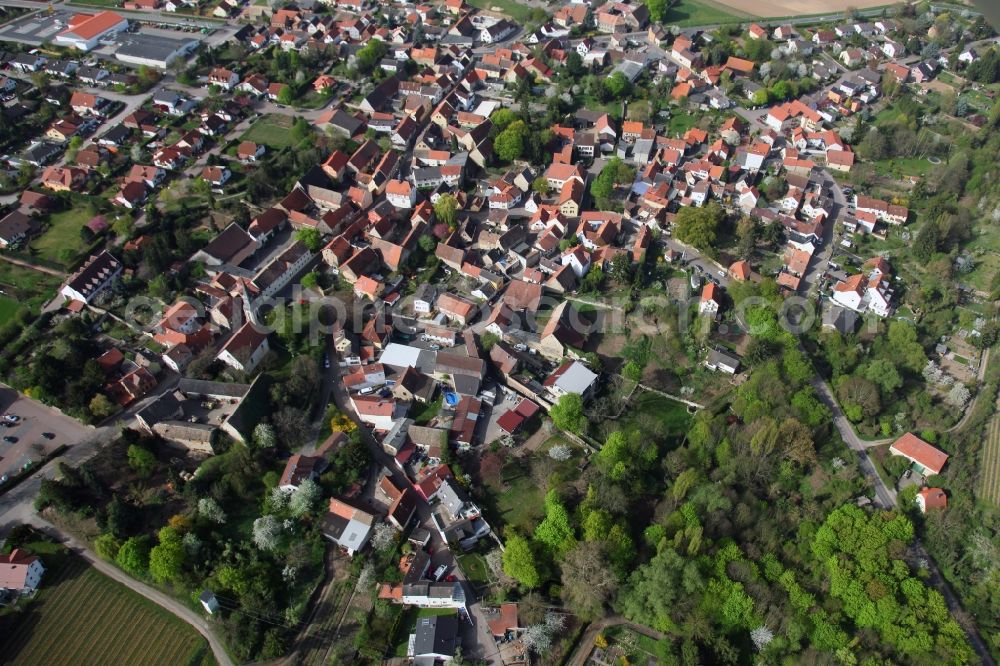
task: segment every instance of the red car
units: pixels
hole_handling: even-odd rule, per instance
[[[454,582],[457,580],[456,579],[455,575],[449,575],[445,578],[446,582]]]

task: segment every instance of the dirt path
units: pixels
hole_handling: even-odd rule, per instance
[[[343,583],[350,574],[349,566],[340,561],[333,549],[329,549],[325,558],[326,576],[323,584],[311,606],[309,614],[303,621],[303,629],[296,638],[286,659],[280,662],[287,665],[295,664],[323,663],[330,642],[333,637],[332,622],[343,596]]]
[[[65,278],[68,276],[66,273],[47,267],[35,264],[24,260],[18,259],[6,254],[0,254],[0,258],[10,263],[26,268],[58,277]]]

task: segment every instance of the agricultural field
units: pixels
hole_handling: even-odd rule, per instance
[[[277,115],[267,115],[257,120],[240,139],[266,145],[269,149],[277,149],[292,146],[292,139],[290,131],[292,125],[292,120],[289,116]]]
[[[697,25],[701,23],[722,22],[719,18],[712,18],[713,13],[727,12],[745,17],[754,16],[765,18],[790,17],[797,17],[813,15],[841,14],[849,8],[866,9],[890,5],[884,0],[774,0],[764,3],[757,0],[720,0],[709,4],[703,1],[693,2],[683,1],[677,6],[706,6],[702,15],[694,14],[684,25]],[[700,17],[696,21],[695,16]],[[730,21],[736,20],[731,17]]]
[[[1000,506],[1000,415],[993,417],[987,427],[980,472],[978,494],[981,499]]]
[[[0,652],[4,657],[3,663],[14,666],[100,664],[147,666],[151,664],[214,664],[207,642],[191,627],[171,614],[100,573],[80,558],[63,552],[64,562],[58,563],[59,554],[42,556],[50,568],[43,579],[42,590],[20,613],[14,613],[0,621]]]

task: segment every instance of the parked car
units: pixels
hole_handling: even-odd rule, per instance
[[[7,436],[3,437],[3,442],[14,444],[12,443],[17,443],[18,439],[18,438],[11,436]]]
[[[448,569],[447,565],[441,565],[434,571],[433,577],[435,581],[440,581],[446,573]]]
[[[55,437],[54,433],[49,432],[45,432],[41,435],[46,439],[51,440],[55,438]]]

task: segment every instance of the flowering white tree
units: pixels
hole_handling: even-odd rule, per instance
[[[951,389],[945,399],[945,402],[959,409],[963,409],[967,403],[971,395],[969,390],[964,384],[956,383]]]
[[[922,371],[922,374],[925,380],[929,383],[936,384],[940,382],[943,373],[936,363],[932,360],[928,360]]]
[[[274,428],[268,423],[260,422],[254,429],[252,437],[254,443],[256,447],[261,449],[272,448],[277,445],[277,437]]]
[[[551,648],[552,642],[552,633],[546,625],[542,624],[528,626],[521,636],[523,644],[526,648],[533,651],[538,654],[542,654],[546,652]]]
[[[291,493],[290,492],[279,487],[276,487],[272,489],[267,501],[267,506],[271,511],[278,512],[283,512],[288,506]]]
[[[374,579],[374,568],[369,562],[363,568],[358,577],[358,589],[363,589],[369,586]]]
[[[187,532],[182,538],[182,544],[188,555],[193,556],[197,555],[203,545],[201,540],[192,532]]]
[[[224,524],[227,518],[225,512],[215,499],[210,497],[206,497],[199,500],[197,507],[199,515],[212,522],[218,524]]]
[[[566,615],[561,613],[551,612],[547,612],[545,616],[545,626],[553,633],[558,632],[564,629],[566,625]]]
[[[254,544],[260,549],[265,550],[273,550],[277,547],[281,531],[281,526],[276,517],[269,514],[259,518],[254,521],[252,531],[252,536]]]
[[[290,583],[294,582],[297,576],[297,568],[290,565],[286,565],[282,571],[282,578],[285,582]]]
[[[763,625],[751,631],[751,639],[757,651],[760,652],[773,640],[774,636],[773,632],[768,628]]]
[[[382,522],[375,526],[371,540],[373,548],[377,551],[385,551],[394,545],[396,541],[396,531],[394,527],[387,523]]]
[[[569,460],[572,456],[572,449],[567,445],[561,444],[550,447],[548,454],[550,458],[559,461]]]
[[[495,548],[488,553],[485,557],[486,564],[495,577],[499,577],[503,575],[502,553],[499,548]]]
[[[322,490],[317,482],[311,479],[305,479],[293,492],[289,501],[289,509],[293,516],[300,517],[312,511],[316,506],[322,495]]]

